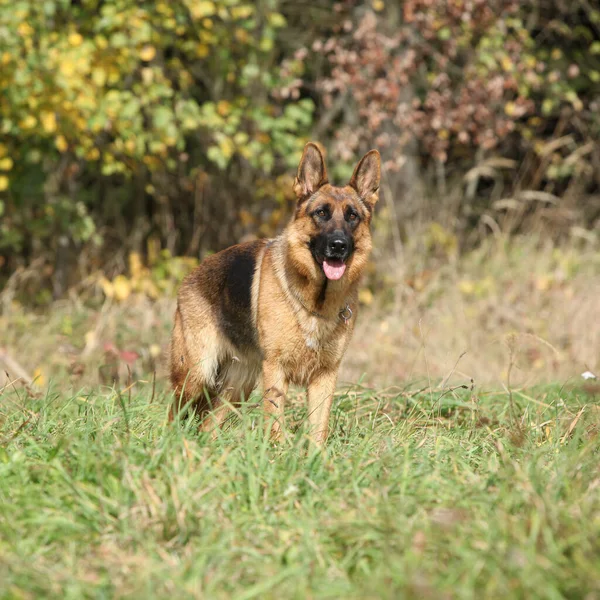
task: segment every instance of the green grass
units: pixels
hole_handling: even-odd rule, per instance
[[[10,389],[0,394],[0,598],[401,598],[600,598],[600,412],[593,396],[553,387],[508,393],[475,394],[468,390],[415,393],[353,389],[338,395],[332,417],[333,432],[325,452],[309,449],[304,432],[305,405],[294,401],[287,416],[294,430],[286,442],[273,447],[261,434],[259,411],[250,407],[214,441],[195,432],[192,422],[176,425],[166,423],[167,397],[159,392],[153,400],[149,385],[121,396],[105,388],[69,396],[50,390],[38,399]]]

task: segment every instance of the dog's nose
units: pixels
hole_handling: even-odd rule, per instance
[[[346,241],[340,238],[336,238],[329,241],[329,251],[333,254],[342,254],[346,252],[348,246]]]

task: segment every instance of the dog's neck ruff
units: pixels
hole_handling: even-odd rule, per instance
[[[296,301],[300,304],[303,309],[313,316],[321,319],[328,320],[334,320],[335,318],[324,315],[318,312],[312,310],[307,307],[299,296],[288,287],[289,291]],[[341,321],[342,319],[346,325],[352,317],[354,313],[347,302],[343,308],[341,308],[337,316]]]
[[[300,306],[303,309],[311,315],[322,320],[332,321],[338,319],[343,321],[347,325],[353,315],[353,311],[348,303],[340,309],[336,317],[331,317],[310,309],[303,300],[290,286],[287,281],[285,274],[278,269],[275,269],[277,277],[285,292],[295,300]],[[277,247],[279,238],[275,238],[267,241],[265,251],[273,246]]]

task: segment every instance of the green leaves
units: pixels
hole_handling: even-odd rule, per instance
[[[118,176],[122,185],[132,185],[136,178],[148,178],[147,193],[156,196],[172,192],[170,176],[192,181],[196,168],[224,170],[236,159],[260,173],[269,172],[278,159],[287,160],[298,144],[295,138],[306,136],[312,122],[313,102],[276,99],[274,91],[287,83],[288,76],[273,68],[281,29],[287,26],[285,17],[278,11],[279,0],[261,4],[240,0],[180,0],[141,4],[133,0],[82,3],[76,7],[66,0],[0,2],[0,128],[4,153],[0,157],[0,200],[10,225],[0,230],[0,245],[13,246],[16,239],[26,239],[39,219],[38,234],[51,236],[54,224],[58,231],[67,230],[79,244],[90,240],[106,209],[94,191]],[[120,199],[117,213],[125,212],[133,202],[131,192]],[[84,196],[85,215],[77,209],[80,185],[91,191]],[[48,203],[56,203],[53,215],[39,210]],[[6,169],[8,156],[19,168]],[[58,199],[55,194],[58,189],[71,191]],[[4,194],[10,194],[11,203],[4,202]],[[189,163],[181,156],[195,156]]]

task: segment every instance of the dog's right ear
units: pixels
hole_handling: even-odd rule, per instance
[[[299,164],[297,175],[294,181],[293,189],[299,201],[303,201],[312,195],[322,186],[328,182],[327,174],[323,155],[315,143],[310,142],[305,146],[302,157]]]

